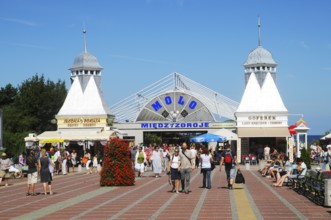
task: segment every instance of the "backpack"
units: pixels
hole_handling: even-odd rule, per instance
[[[232,156],[231,151],[226,151],[225,154],[224,159],[225,165],[232,165],[232,160],[233,160]]]

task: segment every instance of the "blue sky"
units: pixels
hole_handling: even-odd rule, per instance
[[[231,1],[227,0],[107,0],[92,1],[82,0],[59,0],[55,1],[45,0],[0,0],[0,58],[2,76],[0,83],[0,88],[10,83],[16,86],[37,73],[52,80],[65,79],[68,89],[70,85],[68,68],[72,65],[75,57],[83,51],[83,37],[82,30],[85,25],[87,32],[87,50],[98,58],[99,63],[104,67],[102,85],[105,98],[110,106],[173,72],[178,72],[240,103],[244,88],[244,72],[243,65],[248,55],[258,45],[257,16],[261,15],[261,26],[262,46],[270,51],[278,64],[277,73],[277,87],[290,114],[289,124],[295,123],[299,118],[298,114],[302,114],[311,129],[308,134],[322,134],[331,129],[330,93],[331,71],[331,1],[285,0],[272,1],[254,0]]]

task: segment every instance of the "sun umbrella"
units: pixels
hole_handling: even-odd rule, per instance
[[[218,142],[225,141],[226,139],[226,138],[222,136],[209,133],[207,133],[191,138],[190,141],[193,142],[201,143],[202,142]]]

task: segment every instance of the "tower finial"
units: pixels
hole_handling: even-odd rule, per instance
[[[86,41],[86,31],[85,26],[83,30],[84,38],[84,51],[87,52]]]
[[[260,30],[261,26],[260,21],[260,15],[258,15],[258,46],[261,46],[261,34]]]

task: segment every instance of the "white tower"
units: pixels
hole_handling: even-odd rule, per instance
[[[273,147],[277,147],[286,143],[286,139],[289,135],[288,128],[288,112],[283,102],[276,85],[276,67],[277,65],[270,52],[261,46],[260,19],[258,21],[258,47],[251,52],[250,52],[246,61],[243,66],[245,70],[245,90],[238,108],[235,114],[237,121],[238,142],[237,153],[240,156],[242,147],[244,153],[250,153],[256,151],[257,148],[267,144]]]
[[[87,52],[86,43],[86,31],[83,29],[84,39],[84,51],[75,58],[73,66],[69,69],[71,72],[71,80],[72,84],[62,107],[56,117],[58,120],[58,126],[59,128],[92,126],[101,127],[108,125],[112,123],[113,117],[107,104],[103,96],[101,88],[101,73],[102,67],[99,63],[96,57]],[[97,121],[97,123],[84,123],[90,121]]]

